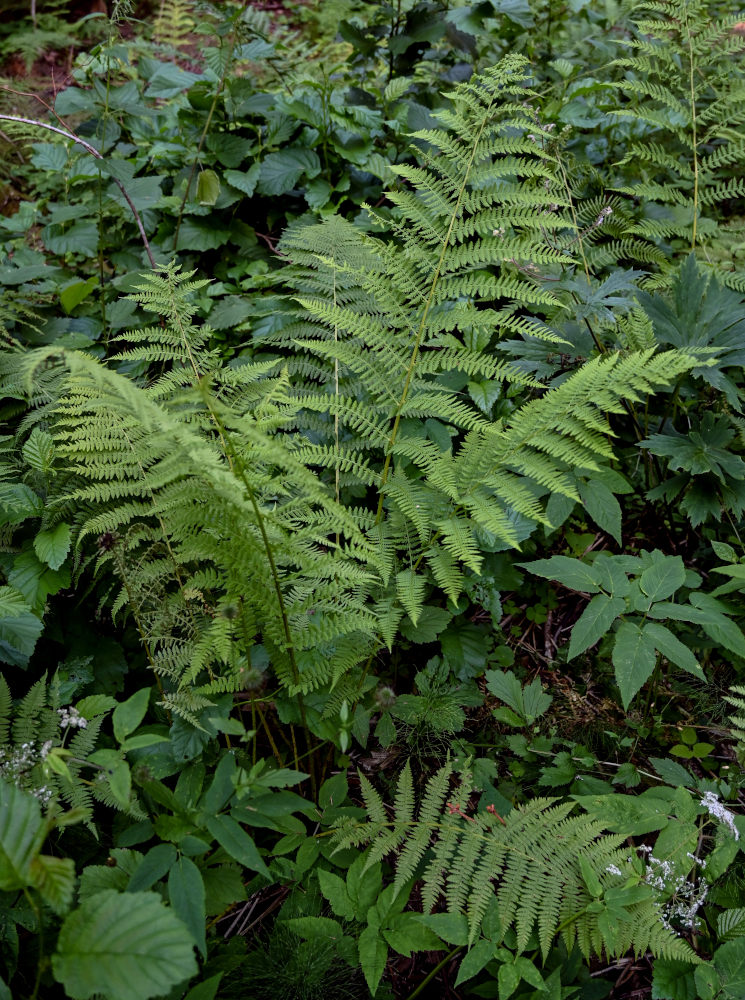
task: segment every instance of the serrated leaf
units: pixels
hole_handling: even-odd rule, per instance
[[[172,909],[189,930],[203,958],[207,957],[206,935],[205,888],[200,870],[190,858],[182,856],[170,869],[168,879],[169,898]]]
[[[703,670],[690,649],[686,646],[665,626],[652,622],[647,622],[643,629],[643,634],[649,638],[659,652],[671,662],[701,680],[706,680]]]
[[[587,513],[601,529],[612,536],[620,546],[622,542],[621,534],[622,514],[620,504],[609,488],[603,483],[597,480],[591,480],[589,483],[579,483],[579,491],[582,503]]]
[[[115,890],[106,890],[90,897],[66,918],[59,933],[56,951],[51,960],[54,975],[74,1000],[86,1000],[101,993],[109,1000],[143,1000],[168,994],[172,988],[198,972],[191,935],[185,926],[155,893],[120,893]]]
[[[578,559],[574,559],[564,556],[554,556],[548,559],[537,560],[530,563],[523,563],[517,564],[536,575],[549,579],[556,580],[568,588],[579,592],[592,593],[598,593],[600,589],[597,576],[593,568]]]
[[[41,809],[38,800],[32,795],[0,780],[0,891],[17,891],[32,883],[31,864],[43,841]]]
[[[576,623],[572,631],[568,654],[568,659],[572,659],[592,646],[602,638],[608,631],[613,622],[622,614],[626,607],[626,603],[621,597],[610,597],[604,594],[597,594],[591,600]]]
[[[656,653],[655,648],[649,637],[645,636],[637,624],[630,622],[622,622],[617,632],[612,656],[616,680],[620,690],[624,709],[627,709],[636,694],[652,674],[656,661]]]
[[[685,584],[685,567],[681,556],[665,556],[655,562],[641,574],[639,582],[641,588],[645,595],[653,602],[665,600]]]
[[[60,523],[55,528],[39,532],[34,539],[34,550],[40,561],[46,563],[51,569],[56,571],[62,566],[69,551],[71,543],[71,535],[70,526],[65,523]]]
[[[282,195],[293,189],[303,174],[312,179],[320,172],[321,167],[319,157],[313,150],[301,147],[289,147],[277,152],[268,154],[261,163],[261,171],[257,189],[262,194],[272,196]]]
[[[229,855],[245,867],[261,874],[271,881],[271,876],[253,840],[232,817],[225,815],[218,815],[207,819],[206,828]]]

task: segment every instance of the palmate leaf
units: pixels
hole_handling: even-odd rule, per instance
[[[143,1000],[168,994],[174,986],[195,974],[197,969],[192,936],[188,929],[163,903],[158,894],[149,892],[120,893],[115,890],[104,890],[89,897],[67,917],[60,931],[52,965],[55,977],[74,1000],[87,1000],[97,994],[103,994],[109,1000]]]

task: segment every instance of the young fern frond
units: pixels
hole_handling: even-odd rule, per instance
[[[634,163],[634,181],[615,190],[644,202],[646,212],[628,231],[653,242],[681,240],[692,249],[707,242],[719,230],[716,221],[707,211],[721,206],[724,201],[743,199],[742,182],[730,172],[742,159],[744,145],[738,125],[742,122],[745,79],[741,67],[745,39],[733,29],[742,16],[736,12],[719,20],[711,20],[710,6],[702,0],[645,1],[634,6],[635,38],[620,42],[630,50],[629,55],[615,60],[614,65],[624,72],[622,80],[612,85],[630,98],[630,104],[611,113],[642,125],[642,139],[631,143],[621,164]]]
[[[394,884],[398,890],[414,877],[422,880],[422,900],[427,913],[442,903],[450,913],[466,915],[471,945],[480,937],[482,921],[496,894],[501,937],[513,926],[518,952],[530,947],[535,933],[545,959],[559,933],[570,950],[577,943],[585,956],[652,952],[659,956],[694,962],[698,959],[688,944],[663,925],[653,887],[634,879],[624,835],[606,835],[602,823],[583,815],[572,815],[574,804],[539,798],[500,817],[493,808],[472,812],[469,806],[474,794],[470,775],[463,774],[459,787],[449,793],[452,770],[447,764],[429,780],[414,819],[415,795],[408,764],[399,778],[393,818],[388,816],[381,798],[363,778],[365,802],[371,822],[362,826],[352,819],[341,822],[335,833],[335,848],[340,851],[351,844],[369,844],[368,865],[396,851]]]

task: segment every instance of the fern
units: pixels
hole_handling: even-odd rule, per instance
[[[640,179],[615,190],[645,202],[644,217],[637,220],[629,232],[655,242],[680,240],[692,249],[711,240],[718,233],[718,225],[709,212],[726,201],[743,199],[743,183],[731,172],[745,155],[745,143],[741,136],[745,79],[739,67],[745,41],[733,28],[742,15],[733,14],[712,21],[710,7],[704,0],[650,0],[634,7],[635,37],[624,42],[630,53],[614,62],[623,73],[623,80],[614,85],[630,99],[629,105],[612,113],[634,122],[641,139],[630,144],[621,163],[632,163]]]
[[[623,835],[606,835],[602,823],[583,815],[571,815],[574,805],[541,798],[516,808],[503,819],[491,808],[471,813],[469,806],[474,792],[469,774],[464,774],[458,787],[450,792],[451,768],[446,764],[428,782],[415,818],[412,775],[408,763],[398,780],[393,818],[389,817],[382,800],[366,779],[361,778],[369,823],[361,825],[350,819],[338,825],[334,837],[336,850],[368,843],[367,866],[396,851],[394,886],[397,892],[413,878],[421,878],[423,906],[430,912],[442,902],[450,913],[466,915],[471,945],[480,937],[482,921],[496,893],[502,936],[513,926],[519,952],[531,948],[534,934],[545,959],[557,934],[561,935],[570,950],[576,943],[588,959],[591,954],[621,955],[630,950],[689,961],[698,961],[692,949],[663,925],[654,891],[634,877]],[[615,872],[625,872],[625,885]]]
[[[480,573],[484,539],[515,548],[530,526],[546,523],[545,504],[554,492],[577,499],[577,468],[590,471],[611,458],[612,416],[671,382],[697,362],[681,351],[610,353],[587,363],[562,384],[547,389],[493,351],[504,336],[517,332],[556,344],[552,325],[573,306],[565,289],[540,280],[540,267],[558,272],[576,267],[559,237],[574,226],[564,209],[557,157],[530,138],[534,122],[525,60],[513,55],[453,91],[452,109],[440,114],[441,128],[417,133],[422,165],[396,168],[401,185],[388,195],[395,210],[387,220],[370,212],[382,235],[367,234],[339,218],[290,230],[281,245],[289,265],[279,271],[281,324],[260,361],[224,368],[209,346],[210,329],[198,323],[192,297],[204,284],[172,265],[144,278],[133,298],[164,321],[127,334],[115,363],[135,361],[158,373],[142,386],[85,356],[46,350],[10,353],[0,361],[9,390],[28,399],[30,412],[20,433],[44,419],[67,475],[53,502],[76,514],[79,547],[99,537],[98,573],[113,570],[121,585],[111,609],[131,613],[170,710],[196,725],[210,695],[230,690],[254,642],[266,645],[279,682],[292,693],[337,686],[381,646],[392,647],[404,613],[415,622],[433,589],[457,602],[467,573]],[[453,373],[511,397],[512,415],[501,421],[453,386]]]

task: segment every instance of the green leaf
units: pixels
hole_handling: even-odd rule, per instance
[[[745,938],[741,937],[720,946],[714,954],[712,961],[722,983],[721,1000],[741,1000],[745,995]]]
[[[359,958],[361,967],[370,992],[374,996],[376,992],[384,971],[387,959],[388,949],[386,944],[375,927],[367,926],[358,939]]]
[[[119,893],[114,890],[106,890],[90,897],[66,918],[59,932],[56,951],[52,958],[53,974],[73,1000],[87,1000],[97,994],[104,994],[108,1000],[146,1000],[169,993],[174,986],[195,974],[197,970],[191,935],[185,926],[155,893]]]
[[[150,688],[142,688],[123,703],[118,704],[112,715],[114,734],[118,742],[122,743],[141,723],[147,710],[150,692]]]
[[[652,602],[665,600],[684,585],[686,572],[682,558],[678,556],[658,556],[653,564],[641,574],[639,582],[642,590]]]
[[[460,965],[455,985],[456,987],[481,972],[494,956],[496,946],[493,942],[482,939],[476,942],[464,957]]]
[[[348,893],[345,881],[337,875],[319,868],[317,873],[321,892],[328,901],[335,915],[347,919],[354,919],[355,909]]]
[[[659,958],[655,960],[652,985],[652,1000],[698,1000],[694,975],[695,967],[690,963],[675,959],[663,959]]]
[[[206,828],[229,855],[245,867],[262,875],[271,882],[271,876],[253,840],[233,818],[224,814],[208,818]]]
[[[592,646],[602,638],[609,630],[613,622],[622,614],[626,607],[626,603],[621,597],[610,597],[604,594],[597,594],[591,600],[576,623],[572,631],[568,654],[568,659],[572,659]]]
[[[65,560],[70,549],[71,539],[70,525],[61,522],[53,529],[42,531],[37,534],[34,540],[34,549],[39,560],[45,563],[53,570],[58,570]]]
[[[612,656],[616,680],[620,690],[624,709],[627,709],[636,694],[653,673],[656,661],[655,647],[651,641],[642,631],[636,623],[622,622],[617,632]]]
[[[261,163],[255,163],[245,172],[232,169],[226,170],[223,175],[226,182],[239,190],[250,198],[253,194],[261,172]]]
[[[93,276],[84,281],[76,281],[66,286],[60,293],[60,302],[65,313],[69,316],[76,307],[88,297],[96,287],[98,283],[98,278]]]
[[[277,196],[284,194],[293,189],[303,174],[310,178],[317,176],[321,168],[319,157],[313,150],[301,147],[289,147],[277,152],[268,154],[261,163],[260,179],[257,188],[262,195]]]
[[[182,856],[170,869],[168,880],[169,899],[172,909],[189,930],[203,958],[207,957],[206,935],[205,888],[200,870],[190,858]]]
[[[39,855],[34,858],[31,864],[31,882],[40,893],[43,900],[58,914],[66,913],[72,902],[76,879],[73,859],[43,855]]]
[[[607,485],[593,478],[589,483],[579,483],[579,492],[584,507],[587,513],[598,526],[613,537],[620,547],[622,543],[621,530],[622,514],[620,504]]]
[[[205,169],[200,172],[198,177],[196,189],[196,199],[199,204],[211,206],[215,204],[219,196],[221,187],[219,178],[216,172],[210,169]]]
[[[706,680],[703,670],[690,649],[686,646],[666,627],[649,621],[644,626],[642,631],[644,636],[648,638],[659,652],[671,662],[701,680]]]
[[[15,588],[4,586],[0,588],[0,661],[16,666],[25,667],[43,630],[43,625],[40,619],[30,612],[30,606]]]
[[[17,891],[32,883],[31,863],[43,843],[44,833],[39,802],[34,796],[0,780],[0,891]]]
[[[184,998],[184,1000],[215,1000],[218,988],[224,973],[221,972],[197,984],[191,988]]]
[[[176,849],[170,844],[162,843],[156,845],[148,851],[132,874],[127,884],[126,892],[141,892],[150,888],[167,873],[175,862],[177,857]]]
[[[382,933],[389,946],[406,957],[410,957],[412,953],[419,951],[434,951],[443,949],[443,944],[433,931],[422,922],[417,914],[407,912],[398,914],[383,928]]]
[[[539,560],[529,563],[523,563],[517,564],[536,575],[549,579],[557,580],[568,588],[579,592],[592,593],[598,593],[600,589],[596,572],[593,568],[578,559],[574,559],[564,556],[554,556],[548,559]]]
[[[502,963],[499,967],[497,976],[498,982],[498,986],[499,1000],[507,1000],[514,992],[522,979],[515,965],[510,963]]]

